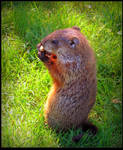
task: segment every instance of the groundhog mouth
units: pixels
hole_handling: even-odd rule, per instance
[[[48,51],[44,49],[42,45],[41,46],[36,48],[38,48],[38,56],[41,61],[46,62],[53,64],[54,64],[54,63],[57,58],[57,56],[55,54],[51,53],[50,49],[49,51]]]

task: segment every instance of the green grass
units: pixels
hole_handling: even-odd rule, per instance
[[[1,73],[2,81],[1,85],[2,109],[2,118],[1,129],[2,147],[122,147],[122,130],[121,87],[121,67],[122,57],[121,59],[122,51],[122,21],[122,2],[44,2],[12,2],[2,2],[2,20],[1,29],[2,33],[1,58]],[[53,31],[57,29],[61,29],[74,26],[74,25],[79,26],[82,32],[88,39],[95,52],[97,61],[97,77],[98,81],[96,102],[89,116],[91,121],[98,126],[99,131],[95,137],[89,137],[87,132],[84,136],[77,144],[72,142],[73,135],[77,135],[81,131],[72,129],[65,134],[60,133],[58,134],[47,126],[44,122],[43,111],[44,105],[46,101],[48,93],[52,84],[51,78],[43,63],[38,59],[37,54],[36,46],[40,41],[40,40]]]

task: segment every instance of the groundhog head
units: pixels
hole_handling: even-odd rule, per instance
[[[87,61],[90,53],[89,52],[90,47],[86,39],[81,33],[79,28],[75,26],[75,27],[65,29],[61,30],[57,30],[45,37],[37,46],[38,52],[38,56],[44,63],[50,72],[51,75],[55,81],[60,82],[68,82],[74,79],[80,75],[82,71],[85,66],[85,61]]]

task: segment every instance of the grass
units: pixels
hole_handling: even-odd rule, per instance
[[[2,147],[122,147],[122,112],[121,105],[122,107],[121,98],[121,75],[122,35],[122,2],[47,2],[17,2],[2,2],[2,20],[1,29],[2,33],[1,58],[1,73],[2,81],[1,85],[2,109],[1,113],[2,117],[1,129]],[[82,32],[88,39],[95,52],[97,61],[97,76],[98,82],[96,103],[93,108],[89,116],[90,120],[98,126],[99,131],[95,137],[89,137],[87,132],[84,136],[77,144],[72,142],[73,135],[77,135],[80,131],[71,129],[66,134],[62,135],[62,133],[57,134],[56,132],[48,128],[44,122],[43,111],[44,105],[49,91],[52,84],[51,78],[43,63],[38,59],[37,54],[36,46],[40,41],[40,40],[53,31],[57,29],[61,29],[74,26],[74,25],[79,26]]]

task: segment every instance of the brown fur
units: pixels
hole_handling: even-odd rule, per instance
[[[88,115],[96,99],[96,64],[94,54],[92,49],[89,45],[88,42],[77,26],[72,28],[68,28],[63,30],[57,30],[46,37],[42,40],[40,44],[37,46],[39,51],[40,46],[43,45],[45,51],[51,50],[50,56],[45,56],[46,60],[42,57],[38,56],[44,63],[48,69],[51,76],[53,80],[53,86],[49,94],[48,98],[46,102],[44,113],[46,123],[51,127],[54,128],[58,127],[58,129],[64,129],[66,130],[73,127],[78,127],[85,123],[88,118]],[[76,44],[74,48],[71,48],[71,45],[74,46],[69,44],[74,38],[78,39]],[[43,52],[38,52],[41,53]],[[54,56],[51,55],[56,55]]]

